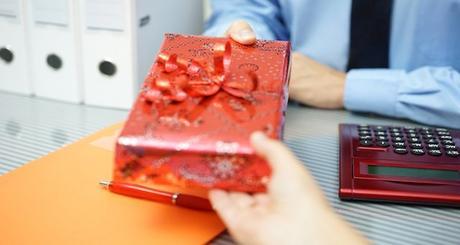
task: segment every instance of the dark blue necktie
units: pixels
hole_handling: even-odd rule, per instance
[[[388,68],[390,31],[391,16],[393,1],[391,0],[352,0],[352,4],[350,32],[349,61],[348,61],[347,70],[359,68]]]

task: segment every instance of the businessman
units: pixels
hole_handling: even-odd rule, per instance
[[[460,0],[445,0],[441,1],[425,0],[327,0],[212,0],[213,14],[208,22],[205,34],[219,36],[226,34],[240,43],[249,45],[255,42],[256,38],[267,39],[290,40],[294,52],[290,88],[290,98],[314,107],[336,109],[344,107],[349,110],[361,112],[371,112],[393,117],[406,118],[422,123],[456,128],[460,128],[460,23]]]
[[[311,106],[333,109],[344,108],[355,111],[372,112],[395,117],[408,118],[422,123],[460,128],[460,31],[460,0],[310,0],[212,0],[213,14],[208,22],[205,34],[216,36],[226,35],[243,44],[252,45],[257,38],[290,40],[294,52],[290,88],[290,98]],[[236,241],[243,244],[365,244],[369,242],[333,212],[314,180],[287,148],[281,144],[258,133],[252,135],[251,142],[257,153],[268,160],[273,170],[267,193],[252,195],[214,190],[210,191],[210,200]]]

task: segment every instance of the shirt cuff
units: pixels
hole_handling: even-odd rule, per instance
[[[344,104],[345,108],[352,111],[367,112],[372,112],[388,116],[398,117],[396,109],[398,96],[398,91],[399,87],[406,78],[406,72],[403,70],[377,69],[356,69],[348,72],[346,79],[344,97]]]

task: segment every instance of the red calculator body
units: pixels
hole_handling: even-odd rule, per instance
[[[339,197],[344,200],[368,200],[455,206],[460,206],[460,131],[442,128],[414,127],[399,127],[372,125],[341,124],[339,128],[340,144],[339,176],[340,180]]]

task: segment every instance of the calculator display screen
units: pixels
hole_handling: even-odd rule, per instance
[[[450,170],[428,169],[415,168],[411,168],[395,167],[384,166],[368,165],[368,174],[390,176],[406,177],[421,178],[433,179],[456,180],[460,180],[460,171]]]

